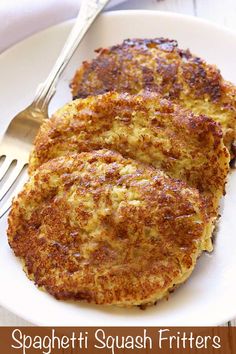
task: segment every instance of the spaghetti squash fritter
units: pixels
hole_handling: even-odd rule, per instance
[[[127,306],[152,304],[168,294],[170,290],[187,279],[195,266],[196,260],[203,250],[211,250],[211,240],[212,220],[206,215],[204,202],[198,191],[189,187],[186,183],[170,178],[161,171],[108,150],[80,153],[70,153],[52,160],[40,166],[25,185],[23,190],[14,201],[9,216],[8,238],[15,255],[22,260],[26,273],[37,285],[59,299],[81,300],[98,304]]]
[[[90,62],[85,61],[77,71],[71,83],[72,93],[75,98],[83,98],[104,93],[108,91],[125,92],[132,94],[138,93],[142,90],[148,90],[156,92],[169,99],[191,110],[196,114],[205,114],[221,124],[223,131],[224,141],[230,152],[233,159],[236,155],[236,87],[223,79],[219,71],[214,65],[210,65],[200,58],[191,54],[189,50],[183,50],[179,49],[177,41],[161,38],[154,39],[143,39],[125,40],[122,44],[113,46],[106,49],[99,49],[97,57]]]
[[[140,95],[133,95],[113,93],[109,93],[102,95],[80,99],[70,102],[56,112],[50,120],[46,120],[40,129],[35,141],[35,146],[30,158],[29,169],[31,173],[43,163],[51,159],[62,155],[69,151],[74,152],[90,151],[104,148],[120,152],[125,157],[129,157],[161,169],[171,177],[185,181],[192,187],[197,188],[208,199],[209,213],[217,214],[219,200],[224,192],[229,162],[229,154],[223,143],[222,131],[218,123],[203,115],[197,116],[167,100],[161,98],[155,94],[148,93]]]

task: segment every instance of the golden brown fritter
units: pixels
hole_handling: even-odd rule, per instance
[[[83,300],[100,304],[134,305],[151,304],[168,294],[169,290],[186,280],[191,273],[198,257],[203,250],[211,250],[211,238],[212,220],[206,217],[204,204],[197,190],[189,188],[185,183],[167,177],[163,172],[130,159],[123,158],[120,154],[107,150],[93,152],[68,154],[43,164],[30,178],[23,190],[14,201],[9,217],[8,237],[10,245],[17,256],[21,258],[28,276],[38,285],[59,299],[68,299]]]
[[[171,177],[186,181],[190,186],[198,189],[208,197],[208,203],[213,203],[213,209],[211,204],[208,209],[216,215],[219,201],[223,193],[229,164],[229,154],[223,143],[221,128],[218,123],[203,115],[197,117],[192,113],[154,94],[138,95],[134,96],[126,94],[109,93],[102,95],[80,99],[70,102],[56,112],[50,120],[46,120],[42,126],[35,141],[35,148],[31,155],[29,168],[31,173],[39,166],[50,159],[60,156],[69,151],[78,152],[96,150],[102,148],[118,151],[125,157],[129,157],[161,169]]]
[[[166,97],[171,99],[187,108],[191,109],[196,114],[204,114],[221,123],[223,131],[224,139],[226,145],[231,152],[231,157],[235,157],[236,151],[235,141],[236,135],[236,88],[230,83],[225,81],[216,67],[208,64],[203,60],[191,54],[189,50],[179,50],[177,41],[161,38],[154,39],[142,39],[126,40],[120,45],[113,46],[107,49],[101,49],[97,50],[98,56],[90,62],[84,62],[75,75],[71,85],[74,98],[82,98],[93,95],[104,93],[108,91],[127,92],[132,94],[139,93],[141,90],[146,89],[157,92]]]

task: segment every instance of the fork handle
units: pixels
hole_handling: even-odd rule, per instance
[[[61,74],[67,65],[73,54],[91,25],[94,21],[98,15],[108,3],[111,0],[83,0],[81,3],[80,10],[75,23],[58,58],[55,64],[50,73],[45,81],[39,85],[36,94],[33,104],[39,109],[47,112],[49,102],[55,93],[58,80]]]

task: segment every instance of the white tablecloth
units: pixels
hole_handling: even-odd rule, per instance
[[[0,0],[0,52],[1,52],[8,47],[22,39],[38,31],[50,26],[74,17],[78,14],[79,5],[81,0]],[[108,10],[117,5],[125,1],[126,0],[111,0],[111,1],[107,8]]]

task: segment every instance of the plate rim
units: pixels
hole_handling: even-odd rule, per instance
[[[184,14],[171,11],[154,10],[138,9],[129,9],[127,10],[112,10],[102,12],[101,16],[109,17],[112,16],[123,16],[130,15],[132,16],[141,14],[145,15],[154,16],[159,15],[162,17],[169,17],[182,19],[186,21],[190,21],[197,22],[221,31],[225,32],[230,35],[236,38],[236,30],[233,30],[227,27],[213,22],[214,21],[208,20],[203,18],[188,14]],[[6,54],[10,51],[24,43],[24,42],[48,31],[61,26],[72,24],[75,22],[75,18],[59,22],[56,24],[46,27],[45,28],[25,37],[25,38],[6,48],[3,52],[0,53],[0,58]]]

